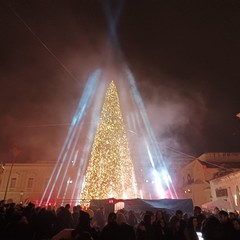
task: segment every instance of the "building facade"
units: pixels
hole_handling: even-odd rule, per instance
[[[174,180],[174,185],[178,195],[178,197],[183,199],[190,198],[193,200],[194,205],[202,206],[203,204],[217,199],[218,198],[223,198],[234,203],[235,207],[239,206],[240,173],[235,171],[240,170],[240,153],[205,153],[175,172]],[[41,199],[55,166],[55,162],[38,162],[34,163],[6,163],[0,170],[0,200],[12,201],[18,203],[20,202],[31,201],[38,204]],[[70,185],[67,192],[71,193],[72,189]],[[74,179],[67,184],[74,185]],[[52,195],[57,196],[57,192],[53,192]],[[43,199],[43,204],[44,202],[48,199]],[[225,174],[230,173],[230,175]],[[57,201],[60,200],[56,198]]]
[[[210,182],[211,194],[214,202],[215,201],[220,200],[224,200],[230,203],[230,208],[232,211],[236,210],[240,211],[240,171],[236,171],[229,174],[211,180]]]
[[[13,201],[17,203],[22,202],[30,201],[38,203],[42,196],[44,190],[47,184],[52,172],[55,163],[49,163],[39,162],[37,163],[13,163],[15,164],[8,163],[3,166],[0,175],[0,199],[4,199],[9,202]]]
[[[205,203],[212,201],[214,197],[212,194],[210,183],[211,180],[236,170],[240,169],[240,153],[205,153],[188,164],[179,171],[178,176],[178,182],[176,183],[176,187],[178,191],[178,196],[181,198],[192,198],[194,205],[202,206]]]

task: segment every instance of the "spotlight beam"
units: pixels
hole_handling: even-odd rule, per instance
[[[39,205],[42,205],[42,203],[48,193],[46,204],[48,204],[52,196],[53,191],[56,187],[56,183],[62,170],[62,168],[65,163],[66,158],[69,150],[71,146],[73,140],[76,133],[76,126],[78,126],[78,123],[82,120],[84,116],[84,112],[85,112],[87,108],[91,97],[92,97],[92,93],[94,92],[101,73],[102,72],[98,69],[90,75],[90,76],[85,87],[76,112],[72,120],[71,125],[69,129],[68,134],[60,153],[52,173],[45,189],[41,199]]]

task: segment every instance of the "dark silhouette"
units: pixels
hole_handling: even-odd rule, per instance
[[[100,239],[100,233],[95,230],[95,229],[91,227],[90,220],[91,220],[89,215],[88,213],[81,210],[80,209],[79,216],[79,220],[78,225],[74,231],[73,229],[72,236],[74,240],[79,239],[83,235],[87,235],[83,233],[87,233],[86,232],[94,239],[92,240],[96,240]]]
[[[214,216],[210,216],[203,221],[202,226],[202,235],[204,239],[205,240],[223,240],[223,232],[222,230],[220,221],[215,217]]]
[[[198,240],[198,237],[196,231],[198,224],[197,218],[193,216],[188,219],[187,225],[184,231],[184,236],[185,240]]]
[[[118,239],[118,232],[119,230],[118,225],[116,221],[117,217],[115,213],[111,212],[108,216],[108,221],[107,225],[104,226],[101,232],[101,240],[107,240]]]
[[[134,240],[136,239],[135,235],[134,228],[128,224],[127,223],[126,218],[123,213],[119,212],[118,214],[117,212],[117,219],[116,219],[118,226],[119,229],[118,234],[119,239],[130,240]]]

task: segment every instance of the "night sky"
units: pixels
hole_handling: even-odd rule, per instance
[[[117,26],[118,38],[124,58],[134,75],[152,125],[160,145],[194,156],[207,152],[240,151],[240,119],[236,117],[240,110],[240,2],[228,0],[216,1],[173,1],[147,0],[107,1],[113,14],[118,10],[120,3],[124,3]],[[0,1],[0,75],[1,79],[0,98],[0,162],[10,162],[10,152],[13,146],[17,146],[20,151],[17,161],[55,161],[66,137],[68,128],[79,101],[88,76],[98,67],[102,67],[106,59],[106,43],[108,39],[108,23],[101,2],[92,0],[67,1]]]

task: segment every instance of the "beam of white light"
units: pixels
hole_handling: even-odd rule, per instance
[[[72,162],[73,167],[76,163],[77,158],[78,156],[79,150],[76,150],[75,153],[74,158]]]
[[[70,183],[71,185],[71,181],[70,178],[71,180],[70,176],[67,181],[67,182],[64,193],[63,192],[63,197],[62,197],[60,205],[62,206],[64,203],[66,196],[66,194],[68,190]]]
[[[154,162],[154,165],[156,169],[166,169],[165,163],[163,159],[162,155],[156,140],[155,134],[154,134],[149,121],[146,113],[144,104],[141,97],[136,85],[135,79],[134,79],[133,75],[127,65],[128,64],[124,64],[123,67],[124,70],[130,83],[134,98],[139,109],[139,113],[140,115],[147,133],[147,136],[149,140],[148,148],[147,148],[149,156],[149,160],[153,166],[152,162]],[[169,190],[170,192],[172,188],[177,198],[177,195],[174,187],[172,183],[170,187],[169,185]],[[136,120],[139,120],[139,117],[137,115]],[[151,148],[150,150],[149,146],[150,144]]]
[[[117,32],[117,26],[120,16],[122,9],[124,5],[124,0],[117,1],[115,8],[115,10],[112,10],[110,7],[111,4],[109,0],[102,0],[101,2],[106,16],[108,21],[108,29],[109,37],[115,49],[117,49],[119,52],[117,53],[120,53],[120,41],[119,43]]]
[[[165,198],[165,190],[163,188],[161,179],[157,171],[155,170],[157,169],[153,169],[154,182],[157,184],[155,184],[157,193],[158,193],[161,198]]]
[[[152,156],[151,152],[149,148],[148,142],[145,141],[145,146],[146,146],[149,158],[150,161],[153,168],[155,169],[155,167]]]
[[[58,199],[62,191],[62,186],[63,188],[66,179],[65,179],[67,175],[70,170],[70,167],[73,167],[72,160],[72,159],[76,159],[75,158],[74,154],[78,146],[79,142],[80,141],[78,141],[80,137],[81,131],[84,125],[84,122],[80,122],[76,128],[77,129],[76,132],[77,132],[74,137],[74,140],[71,147],[71,152],[64,170],[63,169],[64,173],[62,175],[61,173],[62,180],[58,189],[58,191],[56,196]]]
[[[140,121],[141,117],[140,117],[138,112],[136,110],[135,115],[135,123],[136,121],[139,128],[141,127],[141,122]]]
[[[51,187],[50,192],[47,199],[46,204],[48,204],[52,195],[52,193],[53,191],[59,176],[64,163],[67,156],[67,152],[65,152],[64,156],[61,163],[60,162],[60,166],[58,165],[59,168],[57,174],[52,183],[52,189]]]
[[[94,134],[97,127],[97,123],[99,119],[96,119],[96,115],[97,116],[99,116],[100,107],[103,100],[105,89],[107,85],[106,83],[100,82],[102,83],[98,85],[98,94],[96,94],[95,99],[95,103],[93,106],[92,110],[91,119],[95,119],[97,120],[95,121],[91,121],[87,135],[87,136],[85,140],[87,141],[83,143],[84,145],[84,149],[80,163],[81,163],[78,168],[78,173],[76,179],[76,183],[73,190],[72,194],[72,198],[74,197],[75,199],[81,197],[80,195],[82,191],[84,178],[85,172],[87,167],[89,154],[90,152],[94,137]]]
[[[143,122],[148,135],[149,144],[145,144],[149,158],[151,164],[153,169],[159,168],[157,169],[165,168],[165,164],[162,157],[159,147],[156,143],[156,139],[148,119],[143,102],[141,98],[140,94],[137,89],[134,78],[126,63],[123,68],[125,72],[130,83],[131,89],[135,100],[138,107],[139,111],[136,115],[135,120],[132,120],[131,128],[136,132],[136,122],[139,128],[141,127],[141,123],[140,118]],[[109,30],[110,38],[112,42],[114,47],[115,47],[119,54],[120,58],[122,57],[120,46],[117,35],[117,25],[121,10],[121,5],[117,6],[116,10],[118,10],[118,12],[111,11],[109,1],[103,1],[103,5],[108,22],[109,26]],[[140,112],[141,117],[138,116]],[[151,148],[150,150],[149,143]]]
[[[82,120],[84,111],[86,110],[91,97],[93,92],[94,92],[101,73],[102,72],[98,69],[92,74],[91,74],[84,89],[83,94],[80,100],[76,113],[73,118],[71,125],[69,129],[68,134],[60,153],[50,178],[40,201],[40,205],[41,205],[43,201],[47,194],[48,194],[47,203],[48,203],[52,196],[53,191],[55,188],[57,180],[60,174],[66,158],[67,156],[67,149],[69,149],[76,133],[76,124]]]
[[[140,188],[140,198],[143,199],[143,192]]]
[[[58,186],[58,191],[56,197],[58,199],[61,192],[62,192],[62,188],[66,180],[67,179],[65,179],[69,170],[69,166],[71,165],[71,160],[73,159],[73,155],[75,151],[76,146],[78,141],[79,135],[80,137],[80,132],[83,124],[82,123],[78,125],[80,126],[75,128],[78,128],[76,129],[77,133],[77,138],[74,138],[75,140],[73,144],[73,146],[71,146],[71,152],[69,149],[70,153],[70,154],[66,162],[67,162],[65,166],[64,165],[63,174],[61,174],[61,177],[62,179],[60,183],[60,186]]]

